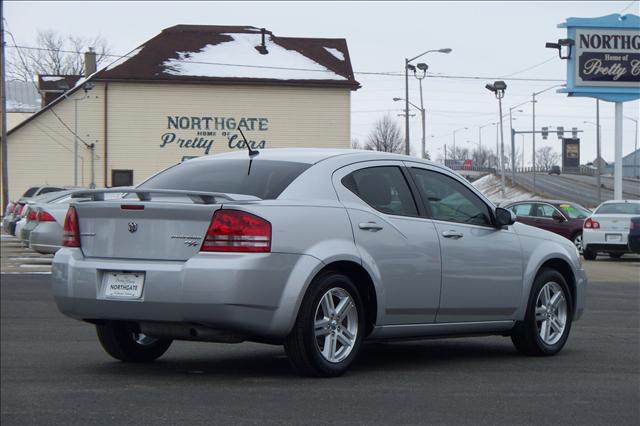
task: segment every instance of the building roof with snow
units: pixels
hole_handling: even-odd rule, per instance
[[[275,36],[271,31],[249,26],[177,25],[166,29],[129,53],[91,76],[94,81],[120,81],[175,82],[217,84],[262,84],[349,88],[356,91],[361,85],[355,80],[345,39],[296,38]]]

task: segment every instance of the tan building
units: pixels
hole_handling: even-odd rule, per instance
[[[361,86],[353,77],[346,41],[342,39],[318,39],[277,37],[268,31],[252,27],[234,27],[178,25],[167,29],[114,63],[81,80],[72,88],[10,131],[8,138],[9,195],[14,200],[30,185],[43,183],[65,185],[74,185],[74,130],[77,125],[78,145],[78,167],[77,186],[114,186],[137,184],[155,172],[189,158],[245,148],[240,129],[253,148],[308,147],[348,148],[350,143],[350,93]]]

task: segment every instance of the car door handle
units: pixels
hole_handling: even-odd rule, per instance
[[[460,232],[452,230],[447,230],[449,231],[444,231],[442,232],[442,236],[446,238],[458,239],[463,237],[463,234]]]
[[[359,223],[359,228],[363,230],[367,230],[371,231],[376,232],[383,229],[383,226],[380,225],[374,222],[362,222],[364,223]]]

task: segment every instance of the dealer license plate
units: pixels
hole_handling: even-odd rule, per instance
[[[105,272],[105,297],[111,298],[128,299],[137,299],[141,297],[144,283],[144,273]]]
[[[606,241],[609,242],[620,242],[622,239],[622,235],[620,234],[606,234]]]

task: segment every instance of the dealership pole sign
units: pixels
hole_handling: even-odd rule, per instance
[[[622,199],[622,147],[623,103],[640,99],[640,16],[631,14],[624,15],[613,14],[596,18],[569,18],[558,27],[567,29],[567,39],[563,40],[568,46],[567,75],[566,87],[557,91],[575,97],[589,97],[615,103],[615,158],[614,181],[614,198]]]

